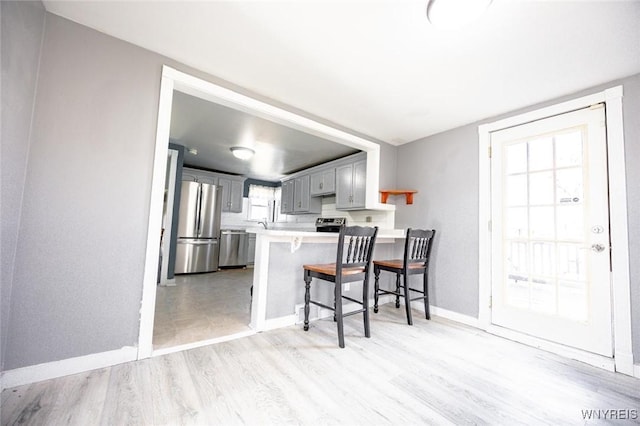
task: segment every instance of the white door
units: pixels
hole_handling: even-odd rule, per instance
[[[491,133],[492,239],[492,297],[491,320],[493,324],[551,341],[610,357],[612,353],[610,258],[606,140],[604,105],[599,105]]]

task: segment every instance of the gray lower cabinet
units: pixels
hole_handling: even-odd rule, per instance
[[[228,179],[220,177],[218,180],[219,184],[222,188],[222,212],[233,212],[238,213],[242,212],[242,202],[244,186],[243,180]]]
[[[336,171],[334,167],[328,169],[315,172],[310,175],[310,192],[311,196],[318,196],[327,195],[335,193]]]
[[[336,168],[336,209],[346,210],[361,209],[365,207],[366,191],[366,160],[361,160],[353,163],[343,165]]]

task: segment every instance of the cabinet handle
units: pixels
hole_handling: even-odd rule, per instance
[[[323,189],[323,183],[320,183],[319,188],[322,189]]]

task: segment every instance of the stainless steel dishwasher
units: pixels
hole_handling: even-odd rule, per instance
[[[247,261],[248,235],[244,230],[221,230],[219,261],[219,267],[247,266]]]

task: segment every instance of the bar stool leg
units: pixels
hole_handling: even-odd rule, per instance
[[[380,269],[376,266],[374,266],[374,273],[375,277],[374,286],[374,313],[378,313],[379,311],[378,305],[379,297],[379,279]]]
[[[340,278],[336,276],[335,287],[335,314],[337,321],[337,328],[339,344],[340,349],[345,347],[344,337],[343,322],[344,319],[342,311],[342,283]]]
[[[405,270],[403,274],[404,284],[404,294],[406,314],[407,316],[407,321],[409,325],[413,325],[412,315],[411,308],[411,299],[409,282],[408,275]]]
[[[363,313],[364,329],[365,337],[370,338],[370,321],[368,307],[368,290],[369,286],[368,281],[368,277],[366,277],[363,283],[363,298],[362,296],[363,304]]]
[[[309,331],[309,322],[310,300],[310,289],[311,277],[309,271],[305,270],[304,273],[305,288],[305,292],[304,319],[304,331]]]
[[[398,273],[396,273],[396,296],[395,307],[398,308],[400,307],[400,283],[400,274]]]
[[[430,313],[429,301],[428,290],[428,269],[424,271],[423,280],[424,301],[425,307],[425,316],[427,320],[431,320]]]

